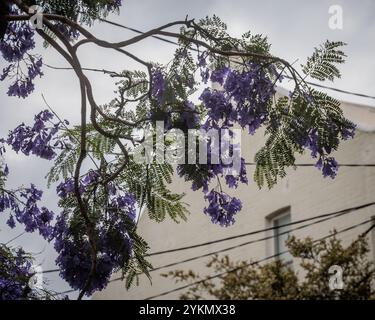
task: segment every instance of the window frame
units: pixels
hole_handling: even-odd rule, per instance
[[[272,228],[268,234],[268,236],[273,236],[268,243],[266,253],[267,251],[267,255],[275,255],[275,259],[282,260],[288,265],[293,263],[293,258],[289,253],[278,256],[281,251],[280,237],[284,236],[279,234],[280,228],[275,228],[277,225],[277,221],[289,215],[289,222],[288,223],[292,222],[292,214],[291,207],[289,206],[280,209],[272,213],[266,217],[267,227]],[[291,226],[287,226],[288,230],[284,230],[281,232],[290,231]],[[289,236],[290,233],[286,235]]]

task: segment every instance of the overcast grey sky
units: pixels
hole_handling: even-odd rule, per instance
[[[312,52],[313,48],[328,39],[345,41],[348,45],[345,49],[348,56],[346,64],[342,68],[342,78],[331,85],[337,88],[375,96],[375,38],[375,0],[353,1],[321,0],[317,1],[285,0],[281,1],[271,0],[254,1],[194,0],[187,1],[165,0],[124,0],[120,16],[113,15],[107,18],[144,31],[171,21],[184,19],[186,15],[196,19],[209,15],[216,14],[227,22],[229,31],[237,36],[249,30],[267,35],[272,46],[272,53],[291,61],[297,60],[302,63]],[[22,122],[30,123],[34,114],[45,108],[41,95],[44,94],[47,100],[60,116],[74,123],[79,120],[79,101],[78,82],[71,71],[53,71],[44,67],[44,77],[36,82],[36,91],[25,100],[7,97],[6,93],[8,83],[0,83],[1,112],[0,125],[0,136],[5,136],[8,131]],[[17,186],[33,182],[45,189],[44,177],[51,163],[43,160],[28,158],[9,152],[6,157],[10,168],[9,186]],[[89,46],[79,52],[83,66],[116,70],[131,69],[137,66],[122,56],[107,50]],[[170,60],[175,48],[165,43],[151,39],[132,47],[132,52],[147,60],[164,63]],[[24,235],[11,244],[24,246],[27,251],[40,252],[36,257],[45,270],[54,267],[54,250],[36,235]],[[113,96],[114,85],[99,74],[89,74],[93,84],[96,99],[100,103],[108,102]],[[99,37],[111,40],[123,40],[133,35],[131,32],[102,23],[96,23],[91,31]],[[343,30],[331,30],[327,24],[330,17],[328,10],[331,5],[340,5],[343,10]],[[65,66],[65,61],[51,49],[42,49],[39,42],[37,50],[43,55],[44,62],[56,66]],[[19,233],[22,229],[10,230],[5,224],[5,215],[0,220],[0,242],[5,242]],[[69,287],[53,273],[45,276],[50,282],[50,287],[57,291],[65,290]],[[55,189],[45,190],[44,200],[46,206],[57,211]],[[375,106],[374,100],[332,93],[333,96],[346,100]]]

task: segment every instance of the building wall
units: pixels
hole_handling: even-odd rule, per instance
[[[375,167],[341,167],[336,179],[323,178],[320,171],[313,167],[298,167],[297,170],[289,169],[287,177],[283,179],[271,190],[264,188],[260,191],[251,178],[254,170],[254,166],[248,166],[249,185],[241,185],[236,189],[227,192],[243,200],[243,208],[236,218],[236,222],[233,226],[225,228],[212,224],[202,211],[205,204],[202,191],[192,192],[189,183],[184,183],[182,179],[176,177],[171,188],[174,192],[187,194],[183,201],[189,204],[190,215],[187,222],[176,223],[169,219],[159,224],[149,219],[147,214],[143,214],[139,223],[139,232],[149,244],[152,252],[176,248],[231,236],[269,227],[268,217],[283,208],[290,208],[292,221],[332,212],[375,201]],[[343,103],[342,108],[345,114],[359,125],[355,139],[343,142],[335,156],[340,164],[362,164],[375,163],[375,114],[374,110],[365,106]],[[146,277],[141,277],[140,285],[127,291],[123,282],[119,281],[112,282],[105,290],[94,295],[93,299],[143,299],[181,286],[170,279],[161,277],[160,273],[176,269],[193,270],[204,276],[210,272],[204,265],[210,259],[207,257],[161,271],[152,272],[152,285]],[[315,239],[326,235],[335,228],[339,230],[358,223],[375,216],[375,205],[292,233],[299,237],[311,236]],[[267,236],[271,233],[264,233],[183,251],[155,256],[150,259],[154,267],[160,266]],[[232,259],[244,259],[257,260],[273,254],[274,240],[270,239],[253,245],[248,245],[226,252]],[[263,132],[260,131],[253,136],[243,135],[242,142],[243,155],[248,162],[253,161],[253,157],[264,141]],[[338,236],[346,243],[368,228],[369,224]],[[308,154],[296,159],[298,163],[312,163]],[[162,296],[161,299],[177,299],[181,291]],[[375,256],[374,247],[371,256]]]

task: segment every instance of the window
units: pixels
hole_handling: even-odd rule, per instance
[[[283,260],[288,263],[292,263],[292,257],[290,253],[280,254],[283,252],[287,251],[288,249],[285,242],[288,238],[291,226],[284,226],[285,224],[289,224],[291,221],[290,209],[289,211],[279,214],[272,219],[272,226],[275,227],[274,232],[274,255],[281,254],[278,258]]]

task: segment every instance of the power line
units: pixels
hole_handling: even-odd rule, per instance
[[[59,269],[49,269],[51,270],[42,271],[43,274],[49,273],[53,273],[58,272],[61,270]]]
[[[79,290],[77,289],[70,289],[62,292],[59,292],[52,295],[55,296],[62,295],[75,292]]]
[[[374,223],[374,224],[371,225],[363,234],[363,236],[365,236],[371,231],[375,228],[375,222],[375,221],[373,217]]]
[[[27,231],[24,231],[22,232],[16,236],[12,238],[5,243],[5,245],[7,245],[17,239],[24,235],[26,232]]]
[[[338,166],[341,167],[375,167],[375,164],[345,164],[347,163],[340,164],[339,162]],[[298,164],[291,165],[292,168],[294,166],[299,167],[314,167],[317,165],[313,163],[296,163]],[[253,162],[245,162],[245,165],[253,166],[258,165],[262,166],[261,165]]]
[[[327,86],[312,82],[308,81],[306,81],[306,83],[313,86],[318,87],[325,89],[327,89],[341,93],[357,96],[365,98],[374,99],[375,99],[375,96],[371,96],[366,94],[358,93],[353,92],[336,88]],[[284,76],[284,77],[289,79],[293,79],[292,77],[285,75]]]
[[[366,204],[329,213],[323,214],[313,217],[298,220],[288,223],[263,229],[261,229],[250,232],[228,237],[215,240],[194,245],[150,253],[146,257],[186,250],[204,246],[214,244],[247,236],[253,235],[286,227],[321,218],[325,218],[305,225],[303,225],[288,231],[285,234],[293,231],[305,228],[312,225],[318,224],[337,217],[357,211],[365,208],[371,206],[375,205],[375,202],[371,202]],[[151,271],[155,271],[160,269],[195,260],[215,254],[231,250],[247,245],[267,240],[275,237],[274,235],[246,242],[241,244],[216,251],[187,259],[177,262],[152,269]],[[60,271],[60,269],[52,269],[42,272],[45,273],[51,273]]]
[[[375,100],[375,96],[359,93],[354,92],[340,89],[312,82],[306,81],[309,85],[326,89],[346,94],[356,96],[367,98]],[[120,24],[106,19],[99,19],[102,21],[115,26],[140,34],[144,34],[144,32],[137,29]],[[159,36],[152,35],[151,37],[164,42],[178,46],[180,45],[176,42]],[[230,60],[230,62],[236,63],[240,65],[245,65],[245,64],[238,61],[236,61]],[[194,48],[189,48],[193,51],[195,51],[199,52],[200,51]],[[285,78],[292,79],[292,77],[284,75]]]
[[[165,265],[152,269],[150,272],[156,271],[165,268],[170,267],[187,262],[199,259],[205,257],[210,256],[217,253],[221,253],[227,251],[246,245],[267,240],[276,236],[270,236],[264,238],[258,239],[227,248],[188,259]],[[279,235],[285,234],[316,224],[335,218],[340,216],[366,207],[375,204],[375,203],[367,204],[368,205],[359,206],[354,210],[353,208],[344,210],[338,211],[335,216],[324,219],[305,225],[298,227],[280,234]],[[333,236],[333,235],[343,233],[373,221],[373,219],[368,219],[368,220],[350,227],[341,230],[331,235],[326,236],[314,241],[320,241]],[[279,256],[287,253],[289,250],[267,257],[252,263],[245,266],[244,267],[259,263]],[[177,291],[187,288],[184,286],[179,288],[169,291],[160,295],[147,298],[146,300],[150,299],[171,293]],[[263,230],[263,231],[276,229],[290,225],[299,222],[297,222],[281,225],[277,227],[268,228]],[[71,293],[78,290],[72,289],[60,293],[56,293],[56,295]],[[119,277],[109,281],[110,283],[124,280],[120,277]],[[373,226],[364,233],[364,236],[375,226]],[[314,217],[314,219],[320,217],[330,215],[328,214]],[[60,270],[50,270],[50,272],[55,272]],[[215,276],[211,279],[221,276],[221,274]],[[236,270],[232,270],[225,273],[233,272]],[[206,281],[210,279],[206,279],[200,282]],[[189,284],[188,287],[195,284]],[[305,219],[303,220],[312,220],[310,219]]]
[[[177,288],[167,291],[161,293],[144,299],[145,300],[149,300],[157,298],[174,292],[182,290],[201,283],[221,277],[230,273],[232,273],[247,267],[255,265],[260,263],[280,256],[285,254],[289,252],[289,250],[287,250],[264,258],[244,265],[239,267],[234,268],[234,269],[217,274],[209,277]],[[315,242],[321,241],[334,236],[338,234],[343,233],[349,231],[373,221],[373,219],[369,219],[360,223],[341,230],[323,237],[315,240]]]
[[[294,231],[303,229],[341,216],[347,214],[357,211],[371,205],[375,205],[375,203],[367,204],[361,207],[357,207],[357,209],[348,209],[337,212],[322,215],[285,224],[264,229],[251,232],[254,234],[266,231],[274,230],[285,227],[290,226],[294,224],[300,223],[324,217],[325,218],[294,228],[276,235],[272,235],[265,237],[249,241],[233,246],[207,253],[180,261],[157,267],[150,270],[152,272],[184,263],[196,260],[216,254],[232,250],[248,245],[252,244],[257,243],[271,239],[281,235],[288,234]],[[49,270],[43,271],[43,273],[52,273],[60,271],[60,269],[53,269]],[[115,278],[109,282],[120,280],[123,278]],[[155,253],[146,256],[157,255]],[[235,236],[235,237],[244,236],[244,235]]]
[[[306,228],[310,226],[314,225],[336,218],[348,213],[349,212],[343,212],[333,216],[322,219],[285,231],[281,233],[275,234],[265,237],[246,242],[233,246],[207,253],[201,255],[186,259],[176,262],[164,265],[159,267],[153,268],[150,272],[158,271],[158,270],[166,268],[189,262],[210,256],[216,254],[225,252],[239,248],[244,246],[253,244],[261,242],[278,237],[282,235],[287,235],[292,232]],[[111,281],[119,280],[123,278],[117,278]]]
[[[254,265],[271,259],[276,258],[289,252],[289,250],[284,251],[258,260],[237,268],[215,275],[210,277],[203,280],[197,281],[187,285],[183,286],[164,292],[160,294],[149,297],[143,300],[148,300],[152,299],[172,293],[178,291],[182,290],[194,285],[201,283],[205,281],[211,280],[236,271],[246,267]],[[364,225],[368,223],[373,222],[373,218],[360,223],[341,230],[318,239],[314,240],[314,242],[318,242],[342,233],[352,230],[356,228]],[[54,294],[59,295],[70,293],[77,291],[78,290],[73,289]],[[117,278],[110,281],[111,282],[115,282],[123,280],[122,278]]]
[[[264,229],[261,229],[250,232],[228,237],[201,243],[193,245],[160,251],[148,254],[147,256],[152,256],[169,253],[200,247],[218,243],[247,236],[253,235],[261,233],[268,231],[275,230],[280,228],[289,226],[309,221],[317,219],[331,216],[343,213],[348,213],[362,209],[371,206],[375,205],[375,202],[371,202],[366,204],[365,204],[329,213],[318,215],[314,217],[307,218],[298,220],[288,223],[282,225],[269,227]]]

